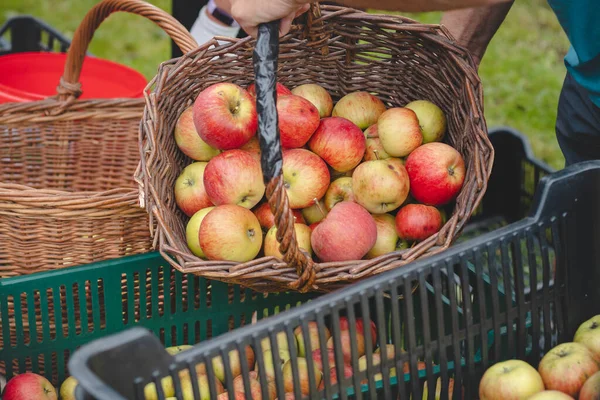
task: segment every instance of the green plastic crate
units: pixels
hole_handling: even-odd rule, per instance
[[[183,274],[175,270],[156,252],[77,267],[0,280],[0,367],[8,379],[17,373],[32,371],[46,376],[53,384],[58,385],[68,376],[67,363],[70,354],[80,346],[93,340],[136,326],[144,327],[154,332],[166,346],[197,343],[251,322],[254,310],[260,319],[309,300],[317,294],[262,294],[234,285]]]

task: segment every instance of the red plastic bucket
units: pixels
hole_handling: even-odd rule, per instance
[[[11,102],[22,102],[42,100],[57,94],[56,89],[63,74],[67,53],[34,52],[25,52],[0,56],[0,103]],[[144,76],[132,68],[113,62],[93,57],[87,56],[84,61],[79,81],[83,94],[78,98],[83,99],[116,98],[137,98],[142,97],[147,81]]]

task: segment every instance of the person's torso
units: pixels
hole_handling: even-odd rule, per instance
[[[577,82],[589,91],[592,100],[600,108],[600,0],[548,0],[548,3],[555,13],[571,44],[571,47],[565,58],[565,63],[567,68]]]

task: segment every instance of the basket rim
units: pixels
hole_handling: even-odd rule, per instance
[[[477,127],[482,133],[474,145],[477,150],[470,158],[482,164],[477,168],[465,161],[467,168],[464,185],[458,196],[464,196],[468,175],[475,172],[477,179],[472,179],[471,184],[476,186],[475,195],[468,199],[469,203],[468,216],[461,216],[460,220],[455,208],[440,231],[411,249],[395,251],[375,258],[338,262],[314,262],[318,281],[310,289],[305,288],[300,291],[326,291],[397,267],[427,256],[435,254],[448,248],[457,237],[472,213],[479,205],[486,191],[494,159],[494,150],[488,137],[488,130],[483,111],[483,97],[481,85],[473,59],[454,39],[444,26],[439,24],[423,24],[400,15],[369,14],[359,10],[341,6],[319,5],[324,12],[320,18],[324,21],[338,16],[359,20],[366,15],[373,22],[382,20],[386,28],[414,31],[425,36],[455,55],[453,62],[462,62],[471,74],[465,74],[464,81],[470,93],[469,102],[476,106],[476,115],[472,115],[473,135],[477,135]],[[155,239],[155,243],[161,254],[173,267],[180,271],[240,284],[259,291],[263,288],[274,289],[268,285],[280,286],[281,290],[289,290],[289,284],[298,278],[296,271],[283,260],[273,257],[258,257],[246,263],[205,260],[195,256],[187,249],[176,248],[161,214],[166,207],[149,180],[150,172],[146,157],[149,153],[147,146],[140,143],[142,154],[135,180],[139,183],[140,205],[150,214],[150,228]],[[212,58],[250,45],[256,40],[248,36],[242,39],[217,37],[198,48],[181,56],[161,63],[157,74],[148,84],[144,98],[145,109],[140,129],[140,141],[151,129],[148,125],[155,126],[160,115],[155,115],[161,96],[161,88],[185,66],[201,57]],[[335,269],[342,265],[354,275],[351,281],[339,280],[340,276],[323,272],[329,269]],[[301,27],[297,27],[280,39],[282,44],[292,37]],[[260,271],[261,264],[271,268],[267,271]],[[258,282],[267,278],[269,283]],[[469,172],[469,166],[477,170]],[[378,266],[380,270],[374,271],[374,266]]]

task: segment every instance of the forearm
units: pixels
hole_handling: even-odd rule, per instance
[[[441,22],[450,32],[461,46],[465,47],[471,52],[477,63],[479,63],[485,52],[491,40],[507,15],[514,1],[512,0],[504,3],[488,6],[449,11],[445,12],[442,18]]]

